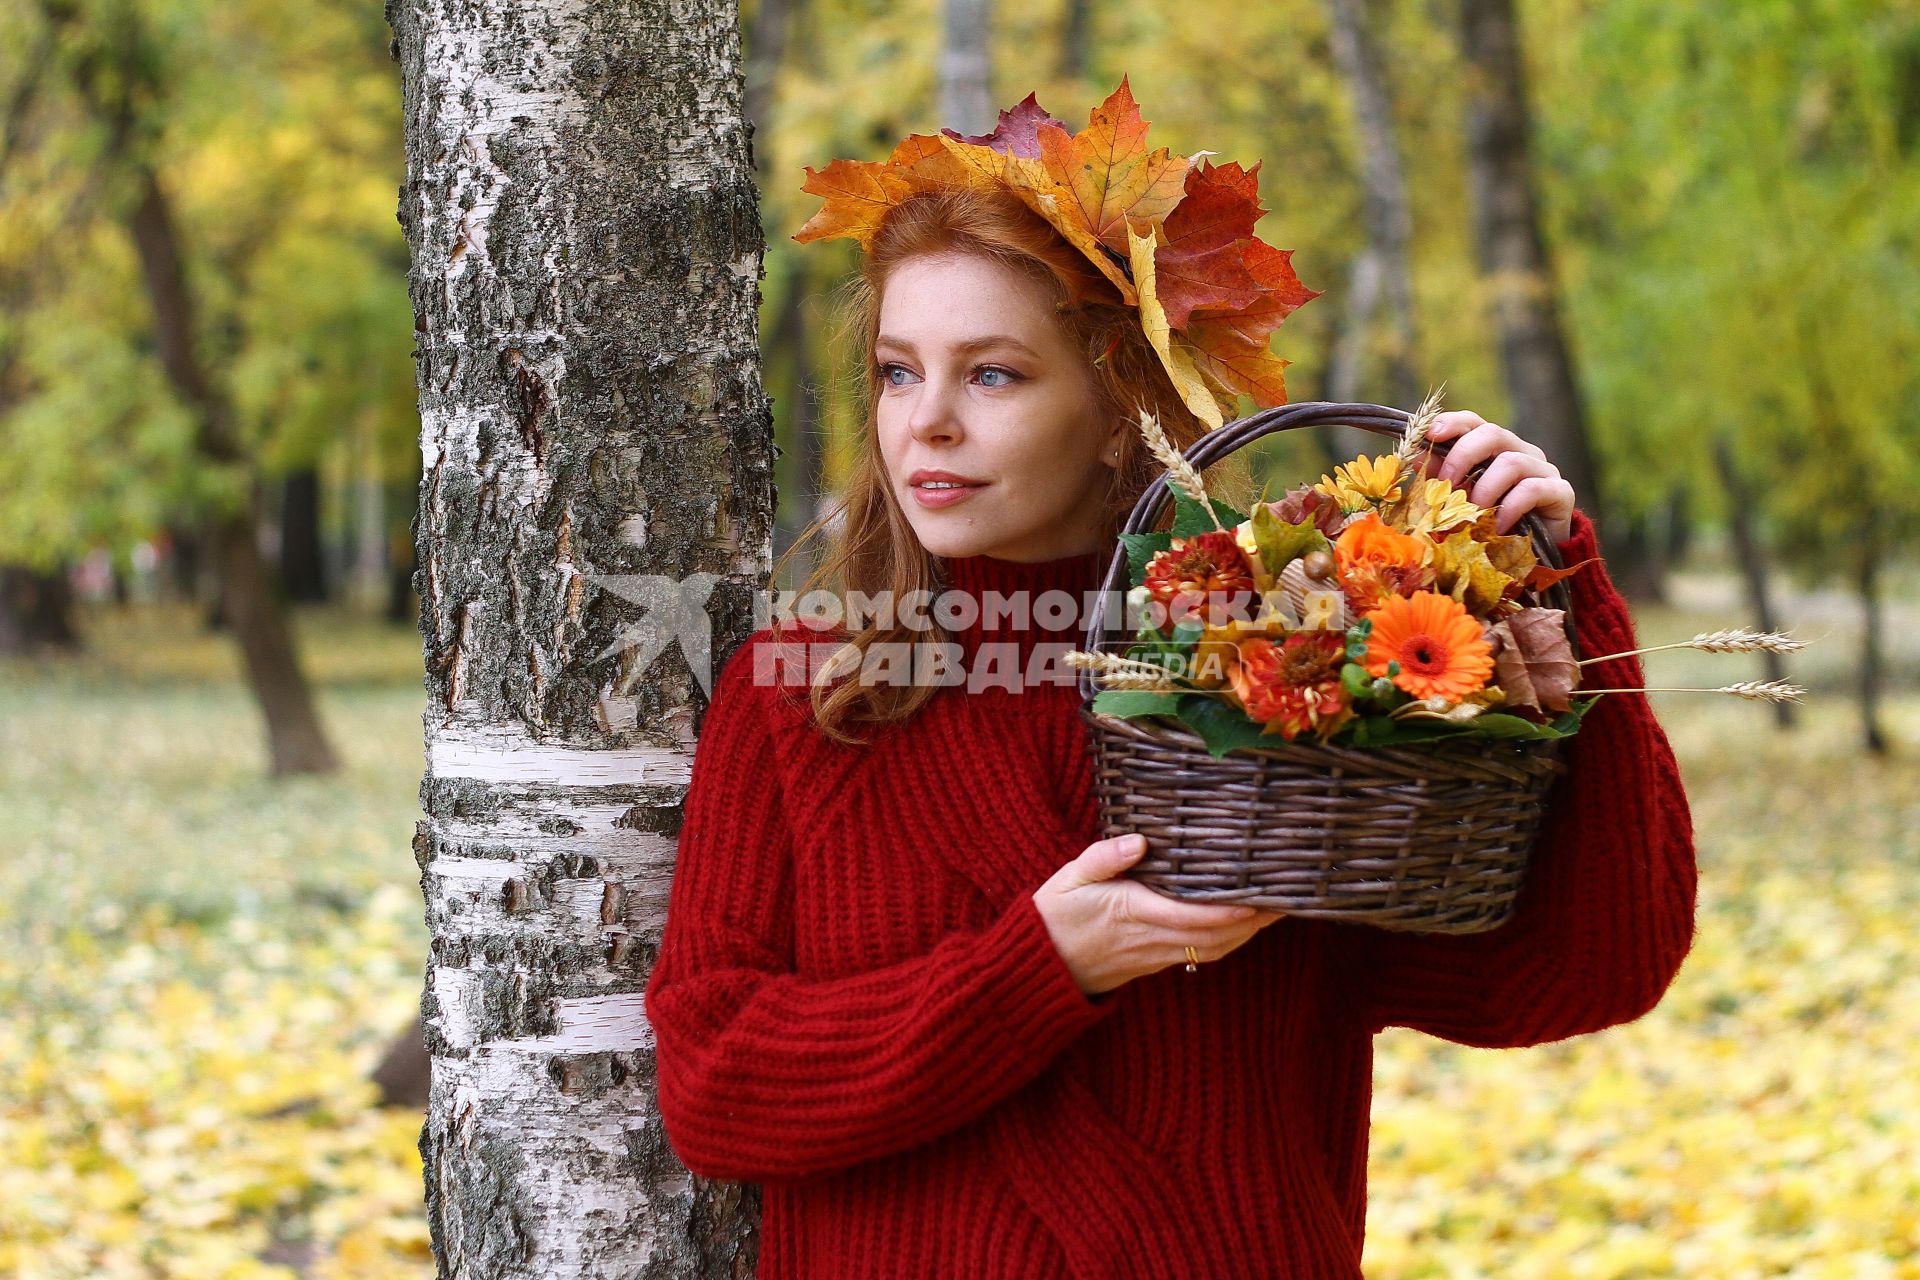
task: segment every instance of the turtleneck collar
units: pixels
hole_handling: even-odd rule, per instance
[[[936,598],[944,590],[967,593],[977,603],[970,626],[947,628],[970,658],[986,643],[1015,644],[1023,665],[1039,644],[1062,644],[1078,649],[1084,641],[1087,597],[1096,590],[1110,555],[1095,551],[1036,561],[1014,561],[983,554],[933,558],[939,580],[934,589]],[[1040,605],[1041,596],[1050,591],[1064,592],[1072,601],[1071,606],[1052,611]],[[1003,604],[989,617],[989,593],[996,593]]]

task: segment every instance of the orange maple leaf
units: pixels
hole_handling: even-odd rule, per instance
[[[869,247],[887,212],[918,191],[948,187],[978,187],[992,184],[992,176],[957,162],[941,138],[934,135],[911,135],[898,144],[887,160],[879,163],[835,158],[823,171],[805,167],[807,178],[801,190],[824,197],[825,203],[792,238],[799,243],[847,236],[857,239],[863,248]]]
[[[1088,128],[1071,136],[1057,123],[1041,122],[1036,129],[1041,158],[1048,174],[1065,192],[1094,239],[1123,257],[1129,253],[1128,223],[1159,223],[1183,198],[1190,161],[1163,148],[1149,153],[1145,141],[1148,122],[1142,120],[1125,76],[1118,87],[1090,116]]]
[[[1287,403],[1284,369],[1292,362],[1272,353],[1264,336],[1258,339],[1250,339],[1229,319],[1206,319],[1195,317],[1184,334],[1193,364],[1202,374],[1232,391],[1249,395],[1259,407],[1270,407]]]
[[[1557,569],[1545,564],[1539,564],[1529,571],[1524,580],[1525,589],[1538,592],[1571,576],[1598,558],[1590,558],[1566,567]]]

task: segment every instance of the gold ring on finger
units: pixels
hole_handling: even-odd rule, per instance
[[[1187,972],[1196,972],[1198,965],[1198,959],[1195,948],[1190,944],[1185,947],[1187,962],[1185,967]]]

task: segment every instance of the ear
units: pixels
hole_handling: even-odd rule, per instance
[[[1110,425],[1103,438],[1100,456],[1103,463],[1117,469],[1120,464],[1122,442],[1128,426],[1123,422],[1117,421]]]

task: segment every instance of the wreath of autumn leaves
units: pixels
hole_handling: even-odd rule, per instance
[[[1000,115],[994,132],[969,138],[947,128],[936,135],[910,135],[881,163],[836,158],[822,171],[807,167],[803,190],[826,201],[793,238],[799,242],[851,237],[868,248],[889,211],[922,191],[1006,188],[1051,224],[1098,269],[1122,303],[1139,308],[1142,327],[1188,409],[1211,429],[1220,427],[1243,393],[1261,408],[1287,403],[1284,370],[1290,362],[1269,350],[1270,334],[1297,308],[1322,294],[1301,284],[1290,263],[1291,251],[1274,248],[1254,235],[1253,227],[1265,211],[1258,202],[1258,162],[1250,169],[1147,148],[1147,128],[1125,78],[1091,115],[1086,129],[1074,134],[1040,107],[1033,93]]]

